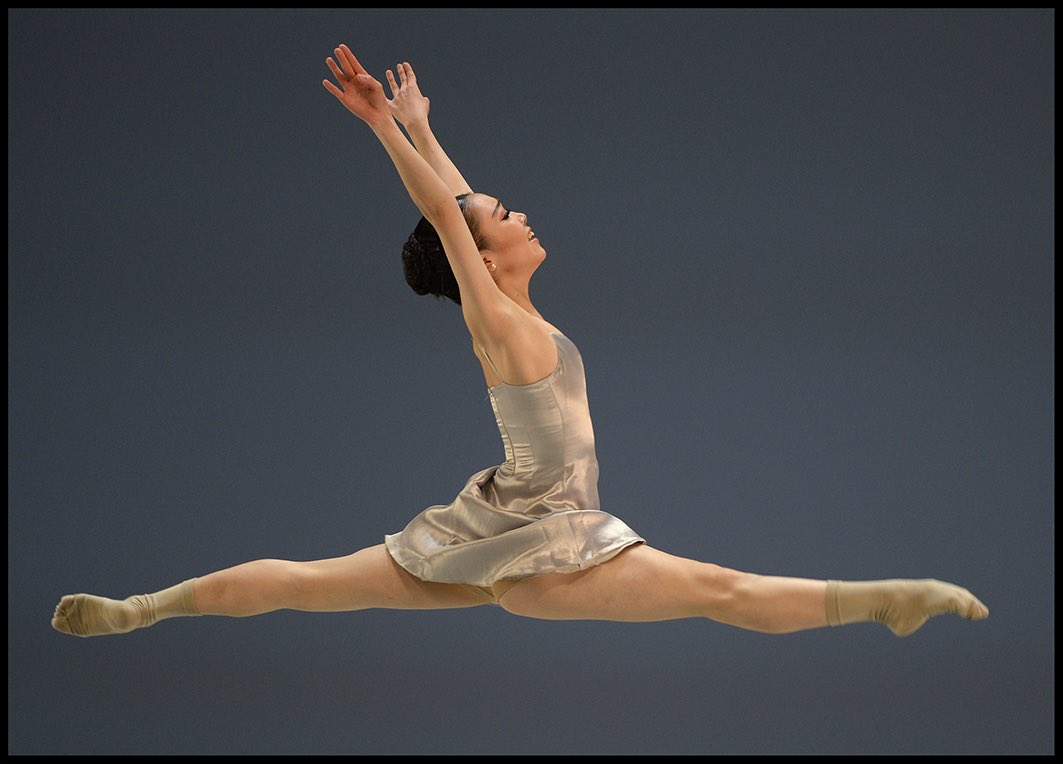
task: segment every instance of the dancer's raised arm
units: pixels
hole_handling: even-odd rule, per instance
[[[388,152],[413,202],[438,233],[461,293],[464,319],[474,336],[496,335],[509,324],[504,318],[508,312],[504,296],[487,271],[471,233],[452,191],[404,135],[392,115],[380,82],[368,74],[345,44],[335,49],[336,60],[329,56],[325,61],[340,84],[339,88],[326,78],[322,84],[350,111],[368,124]]]
[[[393,97],[387,102],[393,116],[404,125],[420,155],[429,163],[455,196],[472,192],[471,187],[439,144],[429,124],[430,100],[421,93],[414,70],[408,62],[397,64],[398,82],[390,69],[386,73]]]

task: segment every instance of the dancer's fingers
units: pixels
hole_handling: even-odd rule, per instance
[[[326,62],[330,69],[337,78],[338,80],[342,80],[346,79],[346,75],[342,71],[336,63],[331,57],[327,57]]]
[[[336,47],[334,50],[335,61],[338,68],[341,73],[341,79],[347,79],[354,77],[345,58],[341,49]]]
[[[343,53],[353,75],[362,74],[368,74],[367,70],[363,67],[346,44],[341,44],[340,49]]]
[[[324,79],[322,82],[325,88],[331,93],[342,100],[344,93],[335,86],[330,80]]]

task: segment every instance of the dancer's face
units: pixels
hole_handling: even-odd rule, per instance
[[[531,272],[545,259],[546,252],[528,224],[528,216],[523,212],[512,210],[499,198],[483,194],[474,194],[470,200],[477,220],[480,234],[488,246],[481,252],[481,256],[498,267],[491,273],[495,277],[525,273],[530,277]]]

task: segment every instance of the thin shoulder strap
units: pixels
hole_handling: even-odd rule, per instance
[[[502,381],[503,385],[505,383],[486,350],[481,345],[479,346],[485,357],[498,378]]]

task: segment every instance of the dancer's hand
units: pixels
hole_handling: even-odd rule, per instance
[[[324,87],[335,96],[347,109],[367,123],[372,126],[392,119],[381,83],[368,74],[345,44],[341,44],[335,51],[336,60],[329,56],[325,61],[341,85],[342,90],[327,79],[323,80]]]
[[[408,128],[412,125],[427,124],[430,103],[429,99],[421,94],[414,72],[409,63],[405,62],[397,65],[397,69],[399,80],[397,84],[395,77],[389,68],[385,73],[390,86],[393,98],[386,102],[392,116]]]

